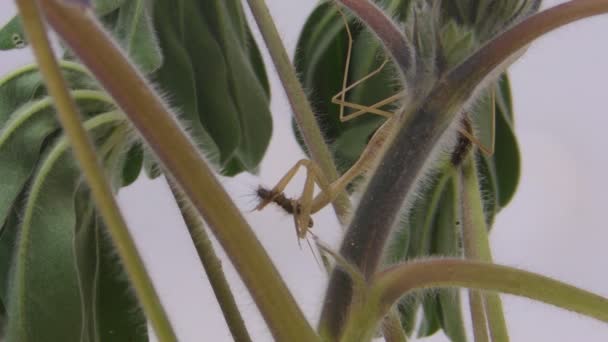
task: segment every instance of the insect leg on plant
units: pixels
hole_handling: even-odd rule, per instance
[[[490,146],[486,146],[474,135],[473,130],[473,124],[469,116],[465,114],[463,118],[463,125],[459,129],[459,134],[465,137],[474,145],[478,147],[482,153],[483,153],[487,156],[492,156],[495,151],[495,143],[496,121],[496,99],[495,101],[496,93],[495,86],[492,86],[490,90],[490,101],[491,111],[490,134]]]
[[[376,69],[361,79],[347,86],[353,42],[352,34],[345,16],[339,8],[337,8],[345,24],[348,40],[347,58],[341,91],[332,97],[332,102],[340,106],[339,117],[342,123],[367,113],[383,116],[388,118],[374,133],[357,161],[338,179],[330,183],[325,177],[318,166],[312,160],[304,159],[297,162],[281,179],[272,189],[259,188],[257,193],[261,200],[256,209],[261,210],[273,201],[290,214],[294,215],[297,236],[301,239],[305,238],[312,227],[311,215],[317,212],[333,201],[355,178],[367,172],[373,165],[376,157],[393,128],[395,115],[391,112],[381,109],[384,106],[395,102],[401,99],[404,94],[395,94],[370,106],[362,105],[346,101],[346,94],[355,87],[381,72],[388,62],[388,58]],[[300,197],[295,200],[286,198],[283,192],[300,167],[304,167],[306,171],[306,178],[304,187]],[[469,118],[465,115],[464,119],[466,128],[461,128],[458,132],[473,144],[479,146],[483,152],[492,155],[494,147],[487,148],[474,136],[471,129],[472,125]],[[319,186],[321,191],[315,197],[314,192],[315,183]],[[345,115],[345,108],[350,108],[358,111]],[[495,118],[491,118],[494,127]],[[492,96],[492,104],[494,107],[493,94]],[[494,132],[492,128],[492,141]]]
[[[327,205],[350,183],[358,176],[366,171],[371,167],[378,150],[383,145],[392,125],[389,119],[375,132],[356,163],[337,180],[331,183],[327,180],[317,165],[312,161],[305,159],[299,160],[271,190],[259,188],[257,193],[261,200],[256,209],[260,210],[273,201],[289,213],[294,215],[297,235],[300,239],[305,238],[313,224],[310,215],[315,213]],[[368,79],[379,73],[388,62],[387,58],[381,66],[357,82],[347,86],[347,79],[353,42],[351,33],[343,13],[339,10],[345,23],[349,39],[347,59],[343,81],[343,89],[332,98],[332,102],[340,105],[340,121],[345,122],[366,113],[370,113],[391,118],[393,113],[378,109],[399,99],[400,95],[392,96],[371,106],[365,106],[345,101],[345,97],[347,92]],[[296,200],[288,200],[282,192],[301,167],[305,167],[306,171],[306,180],[301,196]],[[357,109],[357,112],[344,116],[344,107]],[[314,184],[319,186],[321,191],[318,195],[314,195]]]

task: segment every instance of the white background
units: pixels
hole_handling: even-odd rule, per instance
[[[512,67],[511,72],[516,113],[516,126],[523,157],[522,179],[515,199],[498,217],[492,238],[495,260],[499,263],[541,273],[608,297],[608,278],[606,271],[608,228],[603,219],[606,207],[608,156],[605,152],[607,119],[606,82],[608,75],[608,46],[605,35],[608,30],[608,15],[574,24],[551,34],[535,43],[524,57]],[[142,179],[133,186],[120,192],[120,202],[164,303],[177,330],[180,341],[227,341],[231,339],[190,241],[166,186],[161,180],[153,181]],[[274,127],[273,139],[258,176],[243,175],[225,182],[275,263],[309,319],[316,323],[326,278],[308,251],[297,247],[291,219],[273,208],[259,213],[250,211],[256,205],[253,190],[258,184],[273,185],[281,175],[303,155],[294,140],[290,126],[290,110],[272,67],[268,64],[272,80]],[[545,305],[510,296],[502,296],[512,341],[608,341],[608,325]],[[294,49],[300,28],[317,1],[311,0],[266,0],[291,54]],[[247,292],[227,261],[224,265],[255,342],[273,340]],[[337,245],[340,230],[330,209],[315,215],[315,231],[328,243]],[[28,50],[0,53],[0,74],[32,60]],[[15,12],[13,1],[1,0],[0,5],[0,23],[6,22]],[[545,8],[565,1],[545,0]],[[438,335],[427,341],[446,341],[445,336]]]

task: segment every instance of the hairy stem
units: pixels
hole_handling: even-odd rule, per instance
[[[488,342],[490,341],[489,337],[487,319],[484,304],[484,300],[482,292],[478,290],[472,289],[468,291],[469,295],[469,304],[472,322],[473,337],[475,342]]]
[[[249,5],[267,46],[269,52],[289,100],[294,116],[311,157],[314,162],[318,164],[323,173],[330,182],[336,180],[339,176],[331,154],[324,140],[310,104],[307,99],[301,84],[298,79],[276,27],[264,0],[248,0]],[[342,191],[334,200],[333,206],[341,222],[345,224],[350,207],[350,202],[346,193]]]
[[[383,335],[386,342],[407,342],[408,338],[402,326],[399,314],[394,307],[389,312],[387,316],[383,318],[382,329]]]
[[[385,47],[399,67],[399,70],[405,75],[409,73],[413,70],[413,53],[411,46],[408,42],[406,37],[398,26],[394,24],[386,14],[376,5],[370,1],[352,0],[337,0],[340,2],[360,18],[361,18],[368,27],[378,36],[385,46]]]
[[[250,227],[193,144],[166,105],[103,29],[90,11],[59,0],[45,0],[40,3],[48,21],[55,30],[90,70],[123,110],[151,148],[213,232],[229,257],[251,294],[275,339],[282,341],[314,341],[318,338],[298,306],[263,248]]]
[[[449,259],[432,259],[395,266],[382,272],[375,278],[372,291],[377,291],[384,312],[404,294],[415,289],[446,287],[463,287],[491,291],[496,291],[524,297],[549,304],[593,318],[608,323],[608,299],[603,297],[553,279],[530,272],[514,268],[477,261],[447,258]]]
[[[514,268],[477,261],[450,258],[422,260],[394,266],[382,272],[372,279],[369,289],[364,297],[365,302],[353,306],[344,333],[343,341],[366,341],[372,336],[379,321],[401,297],[411,291],[420,289],[461,287],[489,291],[498,291],[539,301],[594,318],[603,322],[608,322],[608,299],[544,276]],[[369,319],[376,316],[375,320]]]
[[[147,317],[150,321],[158,338],[162,341],[177,341],[175,333],[137,250],[116,202],[109,184],[86,131],[82,125],[78,109],[70,94],[49,42],[38,6],[34,0],[16,0],[26,33],[31,44],[42,75],[49,92],[54,100],[59,120],[70,143],[75,156],[87,182],[96,205],[103,219],[137,296]]]
[[[493,258],[492,257],[487,228],[475,162],[472,153],[470,153],[461,166],[460,181],[462,212],[463,249],[466,258],[491,263]],[[480,299],[484,299],[481,305],[484,309],[484,316],[479,316],[473,317],[473,325],[479,324],[479,329],[486,329],[486,317],[487,319],[487,327],[494,342],[505,342],[509,341],[508,332],[503,312],[501,299],[497,293],[482,293]],[[475,290],[471,290],[469,295],[477,297],[480,294]],[[472,315],[479,310],[471,310]]]
[[[194,211],[181,192],[173,182],[169,179],[169,184],[174,197],[177,203],[200,260],[203,266],[232,336],[236,342],[247,342],[252,341],[250,337],[227,280],[224,274],[221,261],[214,251],[212,243],[205,229],[204,224],[200,218]]]
[[[434,149],[441,141],[446,131],[481,84],[487,79],[499,74],[512,62],[511,57],[541,35],[579,19],[608,12],[608,0],[574,0],[530,17],[495,38],[442,78],[420,105],[414,108],[408,108],[398,115],[404,118],[398,125],[395,137],[387,140],[387,146],[379,157],[378,167],[371,177],[345,235],[340,250],[343,257],[358,267],[366,278],[372,277],[376,272],[388,238],[401,213],[403,207],[416,193],[418,185],[427,172]],[[327,291],[322,312],[320,329],[323,336],[338,337],[341,333],[352,297],[351,281],[346,274],[339,270],[334,270]],[[384,31],[375,31],[387,49],[406,44],[394,44],[389,41],[393,36],[385,37],[380,34]],[[348,7],[371,2],[368,0],[341,1]],[[368,24],[368,12],[356,12],[362,20]],[[385,17],[385,27],[394,25],[389,18]],[[399,55],[400,51],[390,51],[392,56]]]

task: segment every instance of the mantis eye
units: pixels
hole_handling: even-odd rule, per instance
[[[11,36],[11,40],[13,44],[15,47],[20,49],[25,47],[25,42],[22,38],[18,33],[15,33]]]

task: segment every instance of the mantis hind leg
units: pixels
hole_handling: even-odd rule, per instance
[[[468,139],[473,145],[477,146],[482,153],[489,157],[493,155],[495,151],[495,144],[496,122],[496,90],[493,86],[490,92],[491,121],[490,134],[490,146],[484,145],[472,132],[468,130],[463,128],[459,129],[459,133]],[[471,119],[465,116],[464,120],[468,120],[467,121],[468,126],[472,126]]]
[[[346,101],[346,94],[351,90],[362,83],[380,73],[389,62],[389,58],[387,56],[379,67],[371,72],[367,75],[350,85],[348,85],[348,74],[350,67],[353,44],[353,37],[345,15],[337,5],[337,9],[344,23],[346,29],[348,41],[347,50],[347,55],[341,91],[332,97],[331,102],[340,106],[339,117],[341,122],[345,122],[353,119],[367,113],[374,114],[388,118],[392,117],[394,113],[381,109],[384,106],[395,102],[401,99],[401,94],[396,94],[378,102],[370,106],[367,106]],[[347,115],[345,113],[345,108],[356,109],[356,111]]]

